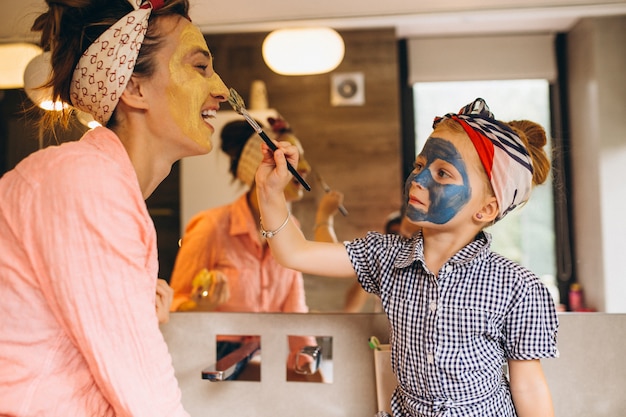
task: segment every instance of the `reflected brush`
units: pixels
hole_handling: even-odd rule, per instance
[[[267,135],[260,126],[250,115],[246,109],[244,101],[241,96],[237,93],[235,89],[231,88],[229,90],[230,94],[228,100],[229,103],[237,113],[243,116],[248,123],[257,133],[273,152],[278,149],[276,145]],[[292,165],[287,160],[287,165],[288,169],[292,174],[308,192],[311,190],[310,185],[306,182]]]
[[[316,177],[318,181],[322,187],[325,192],[327,193],[331,191],[331,189],[327,183],[324,180],[319,173],[316,172]],[[348,216],[348,212],[343,205],[339,205],[338,208],[339,212],[344,216]]]

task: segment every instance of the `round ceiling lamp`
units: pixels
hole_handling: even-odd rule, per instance
[[[60,111],[69,106],[67,104],[59,101],[55,102],[52,101],[52,88],[43,88],[42,86],[48,82],[52,71],[50,60],[50,52],[45,52],[31,59],[23,73],[23,84],[26,93],[33,103],[45,110],[52,111]]]
[[[343,59],[345,51],[345,47],[342,37],[334,30],[330,28],[317,27],[315,28],[296,28],[282,29],[271,32],[265,39],[262,46],[262,52],[265,63],[273,71],[282,75],[309,75],[326,73],[335,69]]]
[[[29,43],[11,43],[7,44],[0,44],[0,89],[18,89],[24,86],[23,74],[28,63],[36,56],[42,53],[42,49],[37,45]]]

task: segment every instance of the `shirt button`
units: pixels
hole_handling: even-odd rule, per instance
[[[445,272],[447,273],[451,273],[453,268],[452,267],[451,265],[446,265],[445,268]]]
[[[435,301],[431,301],[429,306],[431,311],[434,312],[436,311],[437,307],[437,305]]]
[[[433,364],[434,362],[434,356],[432,352],[428,352],[427,355],[427,363],[429,364]]]

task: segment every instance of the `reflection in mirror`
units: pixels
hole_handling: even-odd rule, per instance
[[[312,336],[290,335],[287,339],[289,350],[286,373],[288,382],[308,382],[329,383],[333,383],[333,369],[332,336]]]
[[[206,368],[202,372],[202,378],[212,381],[261,381],[260,367],[261,363],[261,343],[260,336],[242,335],[216,335],[216,363]]]

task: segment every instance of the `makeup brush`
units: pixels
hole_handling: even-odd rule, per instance
[[[331,191],[331,189],[328,185],[323,179],[320,174],[316,172],[316,177],[318,181],[322,187],[325,192],[327,193]],[[340,213],[344,216],[348,216],[348,212],[343,205],[339,205],[338,209]]]
[[[229,88],[230,93],[228,101],[235,111],[244,117],[249,124],[265,142],[272,151],[274,151],[278,149],[274,142],[270,139],[260,126],[250,115],[246,109],[244,101],[240,95],[233,88]],[[292,174],[308,192],[311,190],[310,185],[306,182],[292,165],[287,161],[287,167]]]

